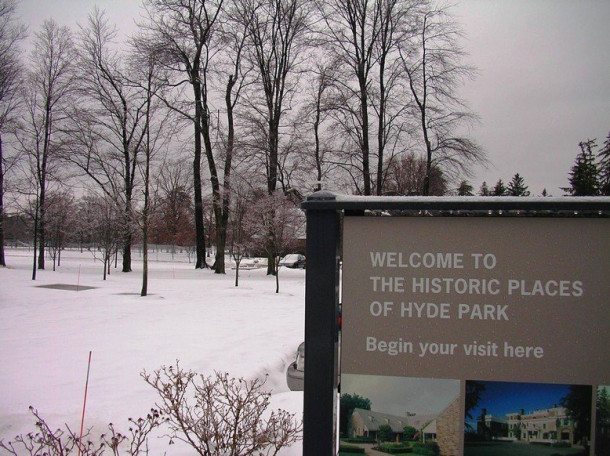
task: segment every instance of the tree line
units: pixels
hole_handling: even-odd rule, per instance
[[[195,268],[206,268],[206,242],[217,247],[212,269],[225,273],[225,252],[247,237],[242,222],[264,232],[249,237],[264,240],[266,253],[271,260],[279,255],[279,224],[275,215],[277,203],[296,208],[306,192],[327,188],[360,195],[475,195],[467,179],[474,164],[485,163],[485,154],[475,140],[462,133],[478,118],[457,95],[460,84],[475,74],[460,46],[461,30],[450,9],[431,0],[144,0],[136,32],[123,41],[105,13],[95,8],[75,30],[48,19],[32,35],[32,53],[24,55],[20,46],[29,32],[17,21],[15,0],[0,0],[0,236],[4,245],[4,204],[30,217],[37,256],[31,272],[44,268],[52,221],[49,214],[59,208],[62,196],[86,204],[112,205],[113,225],[124,272],[130,272],[133,240],[144,243],[164,225],[172,242],[195,244]],[[575,195],[608,193],[608,140],[595,157],[596,141],[583,141],[566,193]],[[483,182],[478,195],[530,195],[522,175],[516,174],[507,185],[501,179],[491,189]],[[276,273],[275,261],[268,261],[268,273]]]
[[[37,257],[32,270],[44,268],[50,210],[59,195],[70,193],[85,204],[89,197],[115,205],[123,272],[131,271],[131,251],[136,231],[145,243],[153,215],[164,203],[162,198],[178,197],[192,201],[196,268],[206,268],[206,209],[213,214],[208,230],[216,247],[213,270],[223,274],[226,244],[239,230],[232,226],[243,208],[239,199],[247,195],[247,208],[264,199],[297,207],[304,194],[325,187],[356,194],[441,194],[486,156],[475,141],[461,133],[478,118],[456,94],[460,83],[474,75],[460,46],[461,30],[448,8],[429,0],[144,0],[138,28],[128,40],[122,40],[104,12],[94,8],[85,23],[72,30],[50,19],[33,33],[32,53],[25,57],[19,47],[28,32],[16,19],[16,0],[0,0],[0,130],[2,190],[0,198],[31,217]],[[269,256],[277,256],[273,205],[261,209],[267,216],[261,217]],[[174,178],[176,195],[160,191]],[[274,261],[269,261],[268,273],[275,273]],[[187,161],[191,166],[175,171]]]
[[[602,147],[598,150],[597,139],[588,139],[578,144],[580,151],[575,158],[575,162],[568,174],[568,180],[569,186],[561,188],[565,195],[576,196],[610,196],[610,132],[607,137]],[[478,196],[531,196],[530,192],[524,178],[517,172],[507,184],[500,178],[491,189],[487,183],[483,182],[478,192]],[[458,187],[457,194],[463,196],[474,196],[473,187],[466,181],[462,181]],[[549,196],[545,188],[540,196]]]

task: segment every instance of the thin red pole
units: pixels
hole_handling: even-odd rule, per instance
[[[84,428],[84,424],[86,405],[88,386],[92,352],[90,350],[88,360],[88,364],[86,380],[84,398],[82,413],[80,432],[79,442],[78,449],[78,456],[81,456],[81,449],[83,433]]]

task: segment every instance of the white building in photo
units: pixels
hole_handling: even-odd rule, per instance
[[[529,442],[549,442],[561,440],[574,444],[574,423],[569,417],[565,408],[556,406],[547,409],[537,410],[527,413],[523,410],[517,412],[509,413],[504,417],[499,417],[484,413],[477,421],[477,433],[496,439],[506,438],[512,440],[519,440]]]

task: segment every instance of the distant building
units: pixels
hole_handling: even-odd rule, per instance
[[[349,421],[348,432],[349,437],[366,437],[376,439],[379,426],[384,425],[388,425],[392,428],[393,440],[400,441],[404,432],[404,428],[408,426],[412,427],[421,432],[430,424],[434,421],[437,415],[418,415],[406,413],[406,416],[398,416],[357,408],[355,408]],[[428,440],[435,440],[436,436],[435,432],[428,431],[426,436]]]
[[[529,442],[566,441],[572,444],[576,443],[574,439],[574,421],[570,419],[564,407],[553,407],[546,409],[538,410],[527,413],[523,410],[519,412],[508,413],[505,417],[494,416],[483,412],[477,421],[477,433],[488,439],[502,439],[519,440]]]
[[[508,433],[508,425],[505,418],[486,413],[486,409],[483,409],[481,416],[477,421],[477,434],[483,436],[486,440],[490,440],[500,438],[507,437]]]

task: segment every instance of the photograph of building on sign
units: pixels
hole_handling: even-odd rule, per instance
[[[399,447],[404,447],[405,452],[410,452],[415,446],[426,446],[438,448],[439,454],[455,455],[459,453],[462,424],[462,409],[460,397],[460,380],[455,380],[345,374],[342,377],[340,427],[341,434],[349,444],[373,445]]]
[[[558,454],[563,456],[574,455],[590,455],[592,412],[592,387],[588,385],[578,385],[476,381],[466,381],[465,394],[465,433],[464,456],[529,456]]]

